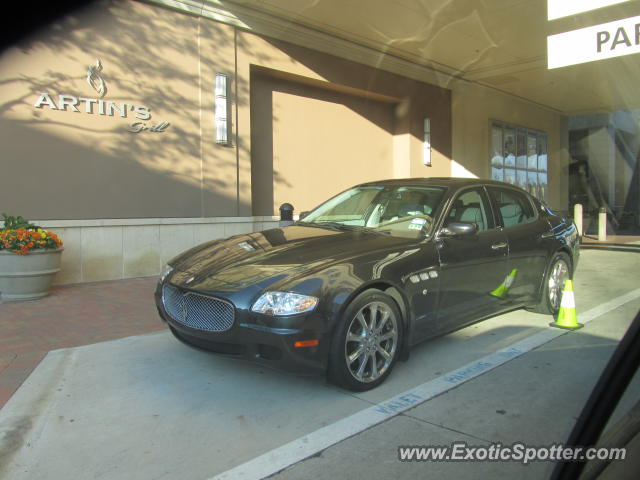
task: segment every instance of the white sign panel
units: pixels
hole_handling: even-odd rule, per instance
[[[548,12],[548,21],[593,10],[612,5],[629,1],[630,0],[548,0],[547,4]]]
[[[640,53],[640,16],[625,19],[554,35],[547,37],[547,45],[548,67],[550,69],[594,61],[636,53]]]

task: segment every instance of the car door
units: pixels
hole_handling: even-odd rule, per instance
[[[506,187],[486,186],[497,217],[498,228],[503,228],[509,244],[509,271],[513,273],[510,287],[503,297],[504,301],[514,306],[530,304],[536,300],[537,289],[541,282],[547,261],[547,246],[542,236],[549,228],[548,223],[538,215],[526,193]]]
[[[477,227],[477,231],[471,234],[452,236],[443,235],[439,232],[436,246],[439,254],[440,268],[440,292],[437,327],[440,332],[456,329],[479,318],[493,313],[501,309],[501,299],[495,295],[509,278],[508,257],[509,247],[506,235],[501,229],[497,228],[484,187],[474,187],[459,192],[445,214],[443,227],[455,222],[460,223],[474,223]]]

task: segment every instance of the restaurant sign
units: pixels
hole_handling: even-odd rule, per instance
[[[169,122],[163,121],[156,123],[146,123],[152,118],[151,109],[147,106],[128,103],[120,103],[101,99],[107,92],[106,84],[100,73],[103,67],[99,59],[96,64],[88,67],[86,81],[96,92],[99,98],[92,98],[66,94],[57,94],[53,95],[47,92],[40,93],[34,104],[34,108],[49,108],[53,110],[69,111],[73,112],[109,116],[117,116],[134,119],[128,126],[128,131],[135,133],[146,131],[151,132],[163,132],[169,126]]]

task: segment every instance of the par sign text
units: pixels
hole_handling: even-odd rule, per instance
[[[640,16],[629,18],[559,34],[547,37],[548,57],[548,68],[550,69],[632,54],[640,52]]]

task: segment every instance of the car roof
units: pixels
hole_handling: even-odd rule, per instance
[[[418,177],[414,178],[394,179],[388,179],[377,181],[363,183],[357,186],[384,185],[394,186],[411,185],[427,185],[451,187],[459,187],[477,185],[491,185],[515,188],[518,188],[513,185],[508,183],[487,179],[452,177]]]

